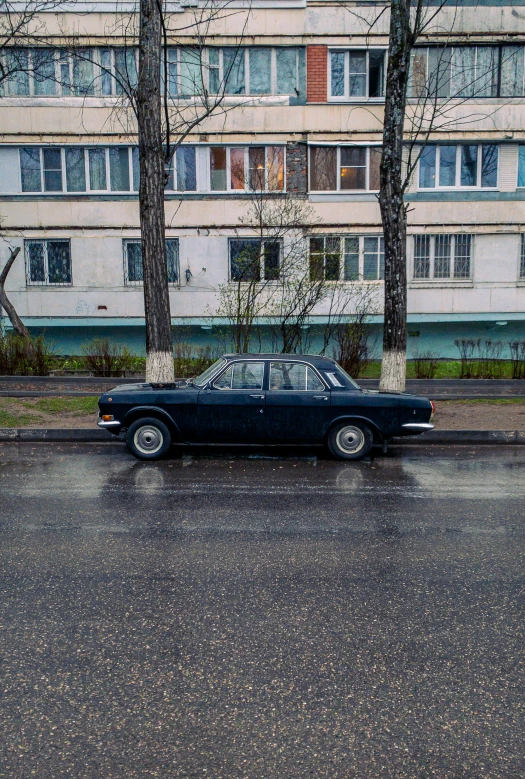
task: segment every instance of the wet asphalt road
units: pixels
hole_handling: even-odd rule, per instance
[[[176,456],[159,464],[139,464],[120,446],[59,446],[4,444],[0,446],[0,778],[134,779],[143,777],[237,779],[362,778],[517,779],[525,775],[524,623],[525,591],[525,447],[408,448],[355,465],[323,459],[252,459],[236,456]]]

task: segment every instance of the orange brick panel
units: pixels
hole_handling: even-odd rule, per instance
[[[327,102],[327,46],[323,45],[309,45],[307,48],[307,102]]]

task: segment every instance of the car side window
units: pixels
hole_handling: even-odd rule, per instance
[[[291,390],[298,391],[325,391],[324,383],[321,381],[314,370],[304,364],[295,362],[273,362],[270,366],[270,381],[269,386],[271,391]]]
[[[307,370],[307,389],[310,391],[325,391],[325,387],[324,384],[319,377],[312,368],[309,367]]]
[[[261,390],[263,385],[264,363],[260,362],[237,362],[230,365],[216,380],[213,385],[215,389],[226,390],[238,389],[257,390]]]

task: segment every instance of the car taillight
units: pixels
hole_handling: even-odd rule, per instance
[[[435,405],[433,401],[430,401],[432,413],[431,411],[431,419],[434,416],[435,412]]]

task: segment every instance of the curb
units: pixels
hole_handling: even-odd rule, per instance
[[[512,445],[525,445],[525,431],[477,430],[436,430],[419,436],[394,438],[393,445],[465,444]],[[122,435],[116,436],[103,429],[77,428],[66,429],[22,428],[0,428],[0,442],[10,441],[19,442],[38,442],[103,443],[109,443],[123,440]]]

